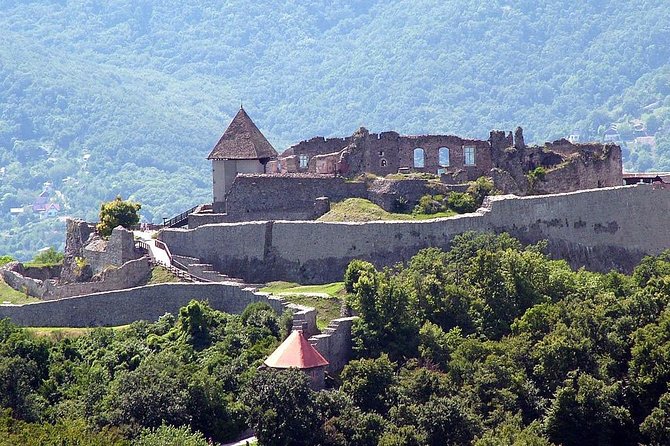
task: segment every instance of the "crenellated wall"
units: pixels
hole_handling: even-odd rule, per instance
[[[253,283],[274,280],[288,280],[303,283],[321,283],[340,280],[349,261],[356,258],[368,260],[380,267],[407,260],[420,249],[433,246],[447,249],[454,236],[467,231],[507,232],[528,244],[547,238],[551,256],[565,259],[574,267],[585,266],[591,270],[606,271],[613,269],[630,272],[644,255],[658,253],[670,246],[670,228],[665,218],[670,210],[670,191],[646,185],[637,185],[540,196],[519,197],[513,196],[490,196],[487,206],[474,213],[448,218],[423,221],[393,221],[354,223],[332,223],[308,221],[277,221],[206,225],[192,230],[170,229],[162,232],[161,239],[168,244],[173,254],[195,257],[213,265],[221,272]]]

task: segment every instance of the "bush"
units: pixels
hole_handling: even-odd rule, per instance
[[[477,206],[481,206],[486,196],[491,194],[493,190],[494,186],[492,179],[487,177],[482,176],[472,183],[470,185],[467,190],[467,193],[473,196]]]
[[[526,176],[529,183],[530,190],[532,189],[538,181],[544,181],[546,173],[546,169],[540,166],[529,172]]]
[[[167,425],[163,425],[155,429],[144,429],[140,435],[133,444],[135,446],[207,446],[210,444],[200,432],[193,433],[188,426],[176,427]]]
[[[57,251],[52,247],[48,248],[48,249],[38,253],[30,263],[34,264],[43,265],[56,265],[62,263],[64,256],[64,254]]]
[[[108,202],[102,204],[99,215],[100,221],[96,228],[100,235],[107,237],[111,234],[113,229],[119,226],[129,229],[133,226],[139,224],[139,216],[138,212],[141,208],[141,204],[123,200],[118,195],[115,200]]]
[[[420,214],[434,214],[439,212],[443,210],[441,202],[434,197],[430,195],[423,195],[419,201],[414,210],[415,213]]]
[[[474,197],[467,193],[455,192],[451,192],[448,197],[447,201],[449,208],[458,213],[463,213],[474,212],[477,208],[477,204]]]
[[[374,272],[375,270],[374,266],[370,263],[366,261],[355,259],[349,263],[344,275],[344,282],[345,290],[349,293],[354,293],[354,286],[357,282],[363,272]]]

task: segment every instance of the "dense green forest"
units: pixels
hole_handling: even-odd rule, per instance
[[[544,142],[578,132],[583,140],[599,140],[613,123],[625,144],[626,169],[670,169],[670,11],[662,2],[625,0],[576,2],[551,1],[357,0],[345,3],[318,0],[312,2],[192,1],[28,1],[0,0],[0,214],[0,251],[25,259],[46,245],[62,245],[63,215],[94,219],[100,203],[120,195],[141,202],[144,219],[156,222],[210,199],[210,170],[205,158],[241,102],[277,149],[316,135],[349,135],[361,124],[374,131],[394,130],[404,133],[452,133],[486,139],[489,129],[523,126],[528,141]],[[47,183],[51,183],[51,199],[62,207],[58,215],[40,221],[36,214],[10,215],[10,209],[31,204]],[[649,139],[635,142],[638,135],[655,136],[655,147]]]
[[[252,426],[261,445],[385,446],[416,445],[534,446],[665,445],[670,444],[670,252],[643,259],[632,275],[571,270],[565,262],[548,259],[541,244],[524,247],[510,236],[467,233],[456,238],[449,252],[426,248],[404,265],[379,271],[367,262],[352,261],[345,276],[349,304],[360,316],[353,329],[354,358],[324,392],[310,391],[306,374],[296,370],[274,371],[256,369],[286,334],[290,318],[278,316],[264,304],[253,304],[241,315],[226,315],[194,300],[176,316],[167,315],[154,323],[139,322],[120,329],[98,329],[77,338],[53,339],[39,337],[6,321],[0,322],[0,410],[0,437],[16,444],[71,444],[74,437],[83,445],[204,445],[229,439]]]

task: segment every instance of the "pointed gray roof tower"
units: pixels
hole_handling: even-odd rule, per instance
[[[218,142],[212,150],[207,159],[212,160],[231,160],[272,159],[278,156],[276,151],[257,127],[242,107],[240,109]]]

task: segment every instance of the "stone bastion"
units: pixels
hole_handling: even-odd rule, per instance
[[[267,304],[280,314],[289,309],[293,314],[293,329],[301,330],[309,336],[309,340],[330,363],[328,370],[333,373],[341,370],[348,361],[351,351],[351,328],[355,318],[341,318],[333,320],[321,334],[317,328],[316,321],[317,312],[314,308],[293,304],[281,298],[230,282],[216,283],[168,283],[97,293],[20,305],[0,305],[0,319],[8,318],[18,325],[44,327],[85,327],[125,325],[139,320],[155,321],[166,313],[178,314],[179,309],[193,299],[207,301],[212,308],[232,314],[241,314],[250,303],[262,302]]]
[[[666,221],[670,206],[670,191],[649,185],[635,185],[587,190],[549,195],[520,197],[508,195],[490,197],[477,212],[453,217],[422,221],[335,222],[297,221],[261,221],[204,225],[193,229],[165,229],[160,235],[173,254],[194,257],[212,265],[220,272],[253,283],[282,280],[304,283],[322,283],[341,280],[347,264],[354,259],[365,259],[380,267],[406,261],[422,248],[433,247],[448,249],[451,241],[456,235],[469,231],[506,232],[526,243],[548,240],[548,252],[552,257],[566,259],[574,268],[583,267],[596,271],[618,270],[629,273],[644,255],[657,254],[670,246],[670,227]]]

